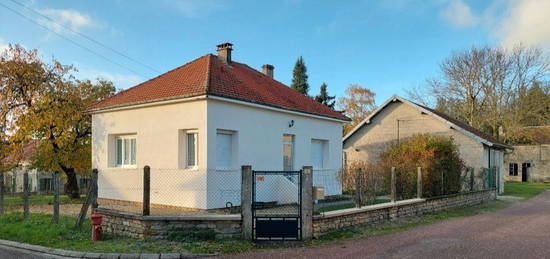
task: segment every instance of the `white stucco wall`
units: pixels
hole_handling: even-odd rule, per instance
[[[151,202],[170,205],[199,208],[206,208],[206,174],[207,154],[205,146],[207,141],[206,133],[206,100],[195,100],[195,101],[170,104],[93,114],[92,119],[93,126],[92,133],[92,167],[99,169],[98,186],[98,192],[99,198],[134,201],[142,201],[143,167],[148,164],[151,168]],[[113,140],[116,135],[136,134],[136,168],[115,168],[114,163],[114,155],[115,145]],[[185,169],[180,162],[180,158],[184,158],[180,145],[180,133],[184,130],[198,130],[198,166],[196,170]]]
[[[311,165],[311,139],[322,139],[328,142],[326,165],[321,171],[314,170],[314,183],[327,186],[326,195],[341,194],[341,187],[336,177],[341,167],[342,147],[342,122],[317,118],[309,116],[211,99],[138,108],[93,114],[92,153],[92,166],[99,169],[99,197],[119,200],[142,201],[142,168],[146,165],[151,166],[151,203],[206,209],[225,207],[228,201],[235,205],[240,205],[240,186],[241,180],[240,169],[241,165],[251,165],[254,170],[283,170],[283,134],[295,134],[295,170],[299,170],[303,166]],[[136,134],[137,141],[137,168],[114,168],[114,141],[115,135]],[[183,157],[179,136],[181,131],[191,129],[198,131],[198,168],[191,170],[182,168],[179,157]],[[216,134],[218,130],[230,131],[234,133],[233,143],[234,157],[231,168],[220,170],[216,169]],[[274,188],[287,189],[292,194],[293,183],[281,176]],[[280,202],[290,199],[279,194],[271,198]],[[289,127],[290,120],[294,120],[294,127]]]
[[[208,169],[213,172],[208,174],[208,184],[209,204],[215,207],[230,199],[221,194],[234,195],[240,192],[240,179],[239,166],[244,165],[251,165],[254,170],[283,170],[283,134],[291,134],[295,136],[295,151],[294,170],[300,170],[302,166],[311,165],[311,139],[327,140],[328,144],[326,164],[325,169],[314,168],[314,185],[325,186],[325,195],[332,195],[341,194],[341,185],[337,179],[337,175],[341,167],[342,149],[342,122],[314,118],[307,116],[256,108],[245,105],[215,100],[208,100]],[[237,157],[235,158],[232,178],[237,180],[227,181],[228,175],[232,173],[216,171],[216,130],[227,130],[236,132],[236,141]],[[290,181],[280,175],[279,185],[275,187],[292,195],[292,185]],[[289,128],[289,123],[294,119],[294,125]],[[288,200],[292,198],[284,197]]]

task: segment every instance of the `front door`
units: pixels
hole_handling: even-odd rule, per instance
[[[528,172],[530,165],[530,163],[523,163],[522,166],[522,182],[527,182],[528,180]]]

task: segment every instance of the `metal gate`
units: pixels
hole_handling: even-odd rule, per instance
[[[253,192],[252,195],[252,236],[254,241],[269,240],[279,240],[283,241],[290,240],[302,240],[302,213],[301,194],[302,176],[301,171],[252,171]]]

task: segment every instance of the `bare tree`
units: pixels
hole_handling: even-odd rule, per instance
[[[498,138],[502,138],[501,131],[512,132],[526,123],[526,116],[532,116],[534,110],[539,110],[537,117],[541,119],[532,123],[539,125],[543,124],[546,114],[541,114],[539,108],[532,106],[530,102],[525,101],[528,93],[535,94],[539,99],[543,99],[540,104],[544,106],[546,95],[530,92],[531,88],[536,87],[550,76],[550,61],[539,48],[530,48],[520,45],[510,50],[486,47],[480,48],[473,47],[465,51],[454,53],[440,64],[441,74],[439,78],[428,80],[427,95],[437,101],[437,109],[466,122],[472,126],[484,131]],[[510,141],[513,134],[507,134],[505,139]]]

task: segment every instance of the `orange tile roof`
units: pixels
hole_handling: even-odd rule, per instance
[[[217,96],[263,105],[343,120],[349,120],[346,116],[304,95],[244,64],[233,61],[227,66],[214,55],[208,54],[157,77],[130,88],[91,106],[86,110],[90,111],[164,100],[206,95]]]

